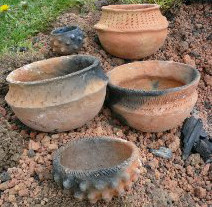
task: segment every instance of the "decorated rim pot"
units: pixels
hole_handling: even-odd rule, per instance
[[[191,66],[171,61],[145,61],[141,62],[135,62],[119,66],[108,72],[109,81],[108,88],[109,92],[108,99],[108,103],[110,107],[120,120],[124,123],[136,129],[146,132],[161,132],[175,127],[182,123],[185,118],[189,116],[197,100],[197,93],[196,89],[200,78],[199,72]]]
[[[84,199],[88,199],[92,204],[101,199],[109,201],[115,196],[121,195],[126,189],[130,189],[132,185],[137,179],[140,173],[140,166],[141,168],[139,149],[131,142],[121,139],[106,137],[92,137],[90,138],[84,138],[69,142],[69,143],[59,149],[55,154],[53,160],[53,172],[54,180],[60,185],[74,193],[74,197],[81,200]]]
[[[79,51],[80,49],[83,45],[83,41],[84,37],[83,32],[78,26],[67,26],[65,27],[61,27],[56,29],[51,32],[50,40],[50,44],[53,51],[54,52],[65,55],[71,54]]]
[[[105,50],[109,53],[115,56],[126,59],[139,59],[151,55],[157,51],[163,44],[167,35],[167,31],[168,23],[165,17],[161,13],[159,9],[159,5],[153,4],[131,4],[129,5],[111,5],[102,7],[102,15],[99,22],[93,27],[97,30],[98,37],[101,43]]]
[[[24,66],[12,72],[8,75],[7,80],[9,83],[9,91],[5,99],[20,120],[28,126],[34,129],[46,132],[56,132],[65,131],[77,128],[81,126],[94,117],[100,110],[104,102],[106,91],[107,79],[100,65],[100,61],[96,58],[92,56],[80,55],[74,56],[65,56],[53,58],[32,63]]]

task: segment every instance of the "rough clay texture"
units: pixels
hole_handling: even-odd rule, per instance
[[[62,55],[69,55],[75,52],[78,52],[82,46],[83,44],[83,31],[78,27],[74,27],[61,27],[56,29],[51,32],[51,38],[50,44],[53,51],[54,52],[55,52]]]
[[[108,91],[108,105],[121,121],[134,128],[146,132],[162,132],[176,127],[182,123],[185,118],[189,116],[197,100],[197,92],[196,90],[200,77],[199,73],[191,67],[186,65],[173,62],[159,61],[137,61],[139,62],[130,63],[119,66],[107,73],[109,78]],[[174,88],[180,84],[179,82],[183,83],[188,86],[185,88]],[[169,88],[169,91],[161,89],[161,87],[165,87]],[[140,90],[144,87],[148,88],[144,91]],[[132,91],[131,87],[137,89]],[[175,83],[177,79],[179,83]]]
[[[105,50],[109,53],[117,57],[129,59],[139,59],[151,55],[157,51],[163,44],[167,35],[167,29],[168,23],[165,17],[161,13],[158,6],[154,5],[146,8],[146,6],[136,5],[132,7],[131,5],[111,5],[102,8],[102,15],[99,22],[93,27],[97,30],[98,37],[101,43]],[[122,8],[122,11],[118,10]],[[129,12],[129,8],[131,11]]]
[[[140,173],[141,162],[139,158],[140,154],[139,149],[133,144],[122,139],[116,139],[108,137],[94,137],[90,138],[84,138],[69,142],[68,144],[58,150],[55,154],[53,160],[53,174],[54,180],[58,185],[63,187],[68,190],[72,190],[75,198],[79,200],[88,199],[92,203],[96,203],[97,201],[102,199],[108,202],[115,196],[121,196],[126,190],[130,190],[134,182],[136,182]]]
[[[143,206],[147,207],[182,206],[206,207],[212,205],[211,185],[212,173],[212,168],[210,164],[205,164],[198,154],[192,154],[185,163],[181,158],[180,133],[181,127],[162,133],[142,133],[120,124],[116,119],[112,118],[110,110],[105,107],[98,116],[81,128],[65,133],[54,134],[38,133],[20,124],[17,119],[11,112],[1,96],[1,106],[6,109],[7,113],[5,117],[11,123],[13,130],[21,133],[24,138],[24,151],[17,166],[8,170],[11,176],[11,180],[0,184],[0,206],[6,207],[15,206],[29,206],[38,207],[42,206],[55,207],[65,207],[69,206],[74,207],[94,206],[99,207],[113,206],[120,207],[126,206],[133,207],[138,207]],[[133,187],[125,196],[113,199],[109,204],[102,201],[92,205],[85,201],[78,201],[71,196],[69,192],[58,188],[53,181],[51,172],[52,168],[52,152],[59,147],[71,140],[86,136],[103,136],[101,135],[119,137],[134,142],[141,151],[141,157],[143,164],[142,173],[138,181]],[[211,133],[209,129],[211,126],[211,81],[212,69],[211,55],[212,51],[211,46],[211,16],[210,5],[206,4],[193,4],[188,6],[184,5],[176,12],[168,14],[168,19],[170,22],[168,36],[164,46],[155,55],[146,59],[172,60],[196,65],[202,76],[198,87],[199,97],[193,114],[203,119],[206,130]],[[95,11],[95,14],[90,13],[82,17],[69,13],[64,14],[55,22],[54,27],[67,25],[78,22],[85,30],[88,36],[80,54],[91,54],[100,58],[105,72],[116,66],[126,63],[127,61],[110,56],[102,49],[97,40],[94,31],[90,25],[94,25],[99,20],[99,13]],[[1,72],[7,73],[7,69],[13,69],[37,58],[42,59],[44,55],[50,58],[47,34],[40,34],[33,39],[34,45],[39,49],[41,56],[29,57],[28,53],[24,54],[22,59],[15,57],[11,60],[4,58],[0,63]],[[173,152],[173,157],[169,160],[156,157],[146,148],[158,148],[162,146],[169,147]],[[1,87],[8,88],[3,81]],[[42,43],[46,46],[39,48],[40,43]]]
[[[85,123],[93,118],[101,109],[104,102],[106,92],[107,78],[100,65],[100,61],[96,58],[92,56],[82,55],[76,55],[72,56],[65,56],[52,58],[32,63],[11,72],[7,79],[10,86],[5,99],[19,119],[25,124],[33,129],[45,132],[59,132],[66,131],[80,127]]]

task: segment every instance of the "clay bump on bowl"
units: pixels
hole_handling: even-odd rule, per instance
[[[109,201],[115,196],[121,195],[125,190],[131,188],[132,184],[136,181],[140,172],[140,165],[141,167],[139,149],[132,143],[121,139],[106,137],[88,137],[69,142],[69,143],[62,147],[55,153],[53,161],[53,172],[54,180],[60,185],[74,193],[74,197],[81,200],[84,199],[88,199],[92,204],[101,199]]]
[[[8,75],[7,80],[9,83],[9,91],[5,98],[7,102],[20,120],[28,126],[39,131],[54,132],[65,131],[80,127],[95,116],[100,110],[103,104],[105,97],[108,79],[101,68],[100,61],[93,56],[79,55],[74,56],[64,56],[35,62],[24,66],[12,72]]]
[[[107,73],[109,80],[108,89],[109,93],[107,102],[109,106],[122,122],[132,127],[145,132],[161,132],[175,127],[182,123],[184,119],[188,117],[196,102],[197,98],[197,93],[196,88],[200,78],[199,72],[191,66],[170,61],[144,61],[142,62],[134,62],[117,67]]]

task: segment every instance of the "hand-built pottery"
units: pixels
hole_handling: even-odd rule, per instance
[[[12,72],[8,75],[7,80],[9,83],[9,91],[6,97],[6,100],[13,110],[18,118],[26,125],[34,129],[47,132],[57,132],[70,130],[81,126],[94,117],[100,110],[104,101],[106,92],[107,78],[100,65],[100,61],[96,57],[81,55],[74,56],[64,56],[35,62],[24,66]]]
[[[102,199],[109,201],[115,196],[121,195],[126,189],[130,189],[132,185],[137,179],[140,172],[140,166],[141,168],[139,149],[131,142],[120,139],[105,137],[95,137],[91,138],[84,138],[69,142],[68,144],[61,148],[55,153],[53,161],[53,175],[55,181],[66,189],[70,189],[74,193],[74,197],[81,200],[85,198],[89,199],[91,203],[95,203],[97,200]]]
[[[144,61],[142,62],[135,62],[123,65],[115,68],[108,73],[109,80],[108,89],[109,90],[108,103],[111,108],[120,119],[127,124],[132,127],[145,132],[161,132],[173,128],[182,123],[185,118],[188,117],[194,106],[197,100],[197,93],[196,88],[200,78],[199,72],[191,66],[170,61]]]
[[[50,42],[53,52],[57,52],[55,53],[66,55],[78,52],[83,45],[83,41],[84,37],[83,32],[79,27],[75,26],[67,26],[65,27],[57,28],[51,32]]]
[[[156,52],[163,44],[167,35],[167,31],[168,23],[165,17],[161,13],[159,9],[159,5],[153,4],[132,4],[128,5],[111,5],[102,7],[102,15],[99,22],[93,27],[97,30],[98,36],[102,45],[107,52],[113,55],[121,58],[130,59],[138,59],[143,58],[152,54]]]

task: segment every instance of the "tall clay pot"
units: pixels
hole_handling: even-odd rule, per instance
[[[156,52],[163,44],[167,35],[167,31],[168,23],[165,17],[161,13],[159,9],[159,5],[153,4],[133,4],[129,5],[111,5],[102,7],[102,15],[99,22],[93,27],[97,30],[98,36],[102,45],[107,52],[113,55],[121,58],[130,59],[138,59],[143,58],[152,54]]]
[[[100,61],[96,58],[92,56],[78,55],[71,56],[64,56],[35,62],[24,66],[12,72],[8,75],[7,80],[9,83],[9,91],[6,96],[6,100],[17,116],[23,123],[32,128],[40,131],[51,132],[57,132],[70,130],[81,126],[94,117],[100,110],[103,104],[105,98],[107,82],[107,78],[100,65]]]

